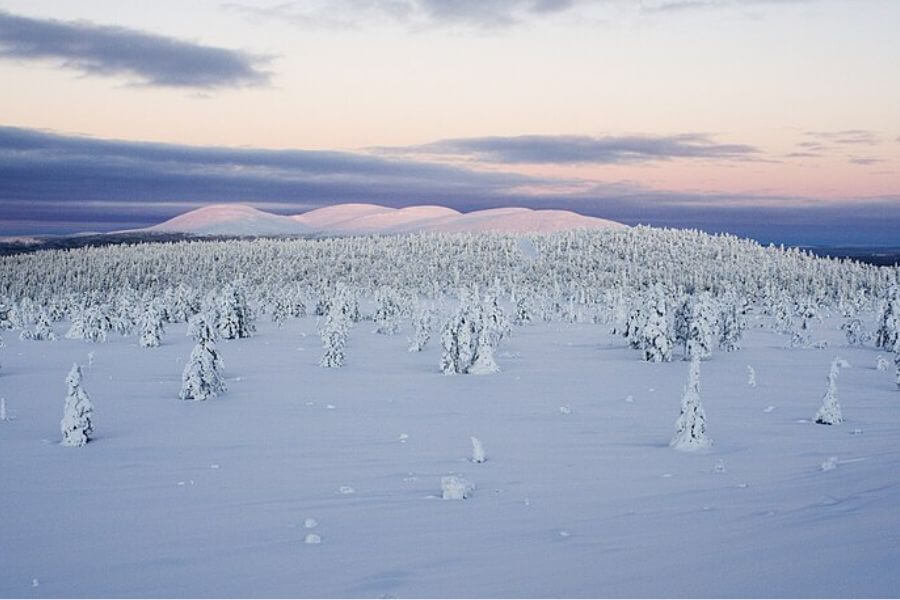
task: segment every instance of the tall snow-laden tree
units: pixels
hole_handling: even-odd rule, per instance
[[[848,318],[841,326],[841,330],[845,332],[848,345],[861,345],[867,337],[868,337],[864,331],[861,319],[854,316]]]
[[[61,444],[65,446],[76,447],[84,446],[88,442],[93,431],[93,405],[88,395],[82,387],[82,372],[79,365],[74,364],[66,378],[67,390],[64,407],[64,414],[60,424],[63,437]]]
[[[414,331],[412,339],[409,340],[409,352],[416,352],[422,351],[430,340],[434,316],[434,309],[420,301],[417,305],[413,317],[413,323]]]
[[[722,301],[720,305],[719,320],[720,325],[719,330],[719,347],[727,352],[735,351],[740,349],[740,343],[747,326],[743,303],[733,296],[727,296]]]
[[[443,326],[441,333],[441,356],[440,367],[443,374],[463,374],[468,372],[476,358],[479,338],[482,326],[480,310],[477,301],[477,295],[467,290],[461,290],[458,308]]]
[[[401,311],[396,292],[392,289],[386,286],[381,286],[376,293],[376,309],[373,317],[376,327],[376,332],[385,335],[393,335],[399,332]]]
[[[250,337],[255,330],[254,318],[245,294],[239,286],[228,284],[222,291],[218,301],[218,317],[217,328],[224,339],[236,339]]]
[[[324,352],[319,364],[323,367],[332,368],[343,367],[345,360],[344,348],[346,344],[349,327],[348,316],[341,310],[340,306],[333,305],[328,311],[320,325],[319,330]]]
[[[894,361],[895,367],[895,382],[899,390],[900,388],[900,344],[895,347]]]
[[[164,332],[164,326],[162,314],[159,305],[155,302],[150,302],[146,307],[140,319],[140,332],[139,345],[142,347],[158,347],[161,342],[161,337]]]
[[[672,357],[673,336],[667,316],[666,299],[661,289],[657,289],[648,300],[647,316],[640,333],[642,340],[641,345],[643,353],[643,360],[650,362],[670,362]]]
[[[519,326],[529,324],[533,321],[533,311],[531,301],[529,297],[523,293],[517,297],[515,304],[514,316],[513,323]]]
[[[226,391],[226,386],[221,373],[223,363],[217,350],[215,342],[216,330],[212,325],[208,316],[200,313],[191,317],[188,327],[188,335],[197,342],[191,353],[182,375],[182,386],[178,397],[183,400],[206,400]]]
[[[685,386],[681,402],[681,411],[675,425],[676,432],[669,445],[679,450],[693,450],[708,447],[711,443],[706,434],[706,416],[700,398],[699,388],[700,374],[700,359],[697,355],[691,360],[688,384]]]
[[[696,296],[691,305],[684,359],[692,361],[695,357],[704,360],[711,356],[713,343],[718,329],[718,316],[713,298],[709,292],[705,291]]]
[[[819,318],[819,312],[815,303],[809,298],[802,298],[797,303],[795,307],[795,313],[799,320],[799,324],[795,322],[791,335],[791,347],[809,347],[811,343],[810,334],[811,324],[813,320]]]
[[[836,383],[841,366],[845,361],[839,358],[835,358],[832,362],[826,379],[827,383],[827,388],[822,401],[822,405],[817,412],[814,418],[816,423],[828,425],[835,425],[843,422],[843,418],[841,408],[838,401],[838,396]]]
[[[900,293],[897,286],[891,286],[881,309],[877,324],[877,328],[875,334],[875,344],[877,348],[882,348],[889,352],[895,350],[900,339]]]

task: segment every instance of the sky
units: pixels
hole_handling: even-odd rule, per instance
[[[239,202],[287,215],[341,202],[369,202],[393,206],[441,204],[465,211],[501,206],[567,209],[633,224],[695,228],[793,244],[900,245],[900,2],[889,0],[343,0],[270,1],[0,0],[0,236],[108,231],[149,225],[208,203]]]

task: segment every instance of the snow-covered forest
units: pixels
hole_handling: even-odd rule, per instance
[[[0,257],[0,538],[3,550],[0,596],[39,596],[890,596],[900,589],[898,487],[900,416],[900,267],[878,267],[694,231],[635,228],[541,234],[439,234],[155,243],[41,252]]]

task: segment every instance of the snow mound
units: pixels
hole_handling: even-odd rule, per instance
[[[497,208],[463,213],[447,207],[428,205],[414,206],[397,209],[373,204],[350,203],[329,206],[292,216],[275,215],[242,204],[227,204],[211,205],[182,214],[162,223],[140,231],[213,235],[255,236],[301,234],[390,234],[424,232],[470,232],[545,233],[573,229],[616,229],[627,227],[617,222],[562,210],[536,210],[520,207]]]
[[[465,478],[451,475],[447,476],[441,478],[442,498],[445,500],[463,500],[469,497],[474,489],[474,484]]]
[[[308,227],[289,217],[272,214],[242,204],[218,204],[203,207],[183,214],[146,229],[148,231],[171,233],[186,233],[202,235],[255,236],[268,235],[305,234],[310,232]]]

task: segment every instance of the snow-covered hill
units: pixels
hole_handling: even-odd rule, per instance
[[[495,231],[511,233],[550,232],[571,229],[605,229],[626,227],[621,223],[562,210],[535,210],[519,207],[501,208],[462,213],[450,208],[438,206],[415,206],[398,209],[372,204],[351,203],[329,206],[293,216],[274,215],[245,205],[228,204],[212,205],[191,211],[146,229],[146,231],[206,235],[273,235],[323,233],[344,234],[433,232],[474,232]]]
[[[246,205],[234,204],[220,204],[207,206],[188,212],[146,229],[146,231],[169,233],[190,233],[200,235],[233,235],[240,236],[302,234],[311,232],[307,227],[289,217],[268,213]]]

